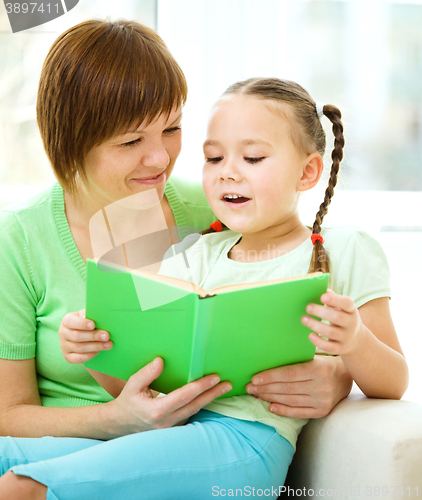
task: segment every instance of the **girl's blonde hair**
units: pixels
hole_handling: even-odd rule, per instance
[[[310,154],[316,151],[323,157],[325,152],[326,142],[325,133],[316,109],[316,104],[306,90],[295,82],[273,78],[253,78],[232,84],[223,94],[221,98],[233,94],[241,94],[248,95],[258,98],[286,104],[285,111],[292,124],[291,131],[293,142],[306,154]],[[343,134],[343,125],[341,121],[341,111],[333,105],[324,105],[323,110],[324,115],[332,122],[332,128],[334,135],[334,148],[331,155],[332,163],[328,186],[325,192],[324,200],[319,208],[312,229],[313,234],[320,234],[323,219],[326,214],[337,183],[337,178],[341,161],[343,157],[343,149],[345,142]],[[308,272],[329,272],[328,256],[321,242],[317,240],[314,245],[310,266]]]

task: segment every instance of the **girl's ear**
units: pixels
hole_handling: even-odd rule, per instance
[[[299,179],[298,186],[298,191],[306,191],[314,187],[318,182],[322,174],[323,170],[323,161],[321,155],[318,153],[311,153],[305,160],[301,178]]]

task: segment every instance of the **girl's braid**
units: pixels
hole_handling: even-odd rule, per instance
[[[319,209],[312,229],[313,234],[320,234],[322,221],[328,211],[328,207],[334,194],[334,189],[337,183],[337,178],[341,162],[343,158],[343,149],[345,144],[345,140],[343,134],[343,125],[341,119],[341,113],[339,109],[332,105],[325,105],[323,109],[324,114],[333,124],[332,128],[334,136],[334,148],[331,156],[332,160],[332,164],[328,186],[325,192],[324,200]],[[320,271],[325,273],[329,271],[328,257],[323,245],[320,241],[316,240],[313,249],[309,271],[310,273]]]

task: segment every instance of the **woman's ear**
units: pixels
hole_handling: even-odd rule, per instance
[[[298,191],[306,191],[314,187],[318,182],[322,174],[323,170],[323,161],[321,155],[318,153],[313,153],[307,157],[304,162],[304,166],[301,177],[298,183]]]

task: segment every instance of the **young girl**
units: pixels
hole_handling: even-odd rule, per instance
[[[303,88],[292,82],[273,79],[251,79],[233,85],[226,91],[213,108],[204,145],[205,161],[203,176],[204,189],[213,211],[230,230],[206,235],[186,251],[192,278],[199,285],[208,289],[226,284],[302,275],[314,271],[331,272],[331,289],[320,298],[324,305],[309,304],[301,321],[310,328],[310,340],[325,353],[341,356],[356,383],[368,397],[401,399],[407,385],[407,368],[389,312],[389,272],[384,254],[377,242],[366,233],[345,228],[321,228],[337,179],[344,142],[340,111],[332,105],[318,106]],[[259,376],[247,388],[249,394],[212,402],[182,426],[134,434],[104,442],[91,440],[77,445],[80,451],[61,457],[12,468],[14,473],[29,476],[48,487],[54,498],[97,498],[168,498],[201,499],[219,496],[278,496],[278,489],[284,482],[299,432],[307,420],[277,416],[271,412],[270,397],[259,393]],[[335,138],[329,184],[311,230],[300,221],[298,211],[300,193],[315,186],[322,174],[325,136],[320,120],[324,116],[331,120]],[[69,345],[64,324],[61,330],[62,349],[66,359],[75,349],[75,344]],[[151,381],[158,376],[162,368],[162,360],[158,357],[147,369]],[[174,275],[178,272],[163,264],[162,273]],[[308,316],[306,312],[327,321],[320,322]],[[123,388],[119,387],[111,389],[116,394]]]
[[[251,79],[233,85],[226,91],[213,108],[204,147],[203,187],[212,210],[230,230],[207,235],[190,248],[186,254],[193,281],[208,290],[223,285],[299,275],[319,271],[331,273],[331,289],[320,298],[324,305],[309,304],[305,311],[326,321],[321,322],[305,314],[301,320],[312,332],[309,337],[316,347],[328,354],[340,355],[357,385],[368,397],[400,399],[407,386],[407,368],[389,312],[389,272],[384,253],[377,242],[365,232],[342,228],[320,228],[332,197],[343,153],[344,139],[340,111],[332,105],[316,105],[305,90],[294,82],[271,79]],[[237,418],[259,421],[272,426],[294,446],[303,421],[275,417],[262,399],[254,400],[246,395],[223,400],[214,400],[206,409]],[[331,120],[335,138],[329,184],[311,231],[298,218],[299,193],[315,187],[322,173],[326,138],[319,118],[324,115]],[[165,260],[160,271],[164,274],[175,275],[170,266]],[[257,388],[251,387],[248,392],[254,393]]]

